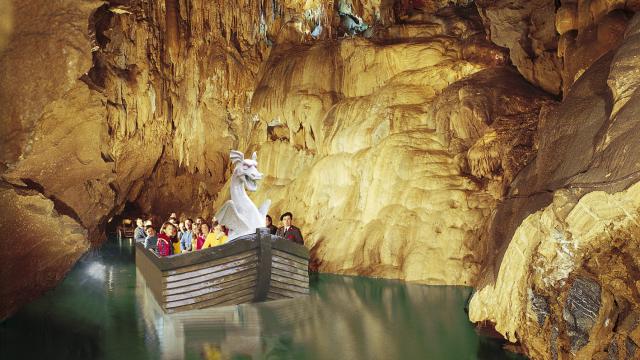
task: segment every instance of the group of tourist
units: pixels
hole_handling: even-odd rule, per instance
[[[163,223],[158,234],[149,220],[144,221],[140,218],[136,219],[136,228],[134,232],[134,241],[143,243],[145,247],[155,252],[160,256],[165,256],[190,252],[225,244],[228,240],[228,229],[217,221],[215,217],[212,219],[211,226],[201,217],[197,217],[195,222],[189,218],[180,221],[173,212],[167,221]],[[285,212],[280,218],[282,226],[278,228],[272,222],[272,218],[267,214],[266,223],[271,233],[297,243],[304,244],[303,238],[299,228],[292,225],[293,215],[289,212]]]

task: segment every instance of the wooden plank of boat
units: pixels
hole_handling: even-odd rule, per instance
[[[215,279],[224,276],[230,275],[236,273],[254,269],[256,268],[256,262],[250,263],[228,269],[224,269],[217,272],[212,273],[193,278],[186,279],[184,280],[166,283],[164,289],[173,289],[185,286],[197,284],[206,281]]]
[[[246,238],[240,238],[232,242],[222,245],[193,252],[186,254],[180,254],[163,257],[159,257],[147,250],[143,253],[154,263],[156,267],[163,271],[170,271],[185,267],[228,257],[252,250],[259,246],[256,241],[248,237]],[[142,244],[135,244],[143,249],[145,248]]]
[[[287,265],[288,264],[282,264],[278,262],[274,261],[271,266],[275,269],[279,269],[293,274],[297,274],[303,276],[308,276],[308,270],[306,269],[302,269]]]
[[[309,250],[303,245],[298,244],[280,237],[272,236],[272,248],[275,250],[279,250],[296,256],[300,258],[307,259],[309,258]]]
[[[162,304],[162,272],[149,258],[146,253],[150,252],[142,246],[136,246],[136,251],[135,255],[136,261],[136,265],[145,279],[147,284],[158,304]]]
[[[307,266],[308,268],[308,261],[307,259],[301,258],[295,255],[290,254],[276,249],[275,248],[272,252],[273,255],[282,258],[292,261],[294,261],[298,263],[303,266]]]
[[[194,304],[208,300],[212,300],[221,296],[235,294],[247,288],[254,288],[256,281],[254,277],[248,277],[246,278],[240,279],[212,289],[212,291],[206,294],[180,300],[168,301],[164,305],[168,308],[170,308]]]
[[[304,270],[308,270],[308,265],[299,263],[299,262],[294,261],[275,255],[272,258],[274,262],[277,262],[281,264],[285,264],[298,269]]]
[[[285,284],[294,285],[303,288],[308,289],[308,281],[301,281],[281,276],[274,274],[272,274],[272,279],[271,277],[272,282],[279,282]]]
[[[249,282],[255,282],[257,278],[253,275],[248,275],[234,280],[212,286],[206,287],[196,290],[180,294],[170,295],[165,296],[165,301],[168,303],[181,300],[194,299],[200,299],[200,297],[220,291],[241,284]]]
[[[273,267],[275,268],[272,268],[272,274],[273,274],[289,278],[296,280],[305,282],[307,284],[309,283],[309,279],[308,275],[303,275],[294,273],[287,271],[281,270],[277,268]]]
[[[205,276],[220,271],[227,270],[246,265],[251,264],[255,264],[258,259],[256,254],[249,254],[251,255],[242,258],[230,261],[222,262],[217,265],[189,272],[176,275],[166,275],[162,280],[168,285],[179,281],[193,279],[199,277]]]
[[[251,256],[257,256],[255,249],[251,249],[251,250],[233,255],[222,257],[224,258],[217,258],[213,260],[200,263],[188,266],[178,268],[171,270],[165,271],[164,275],[179,275],[185,273],[194,271],[219,265],[224,263],[242,259]],[[189,256],[189,252],[185,254],[180,254],[183,256]]]
[[[224,274],[210,280],[205,281],[191,285],[168,289],[163,289],[163,295],[172,295],[198,290],[204,287],[217,285],[237,279],[242,277],[249,276],[256,276],[257,272],[254,267],[249,269],[233,273],[230,275],[224,275]]]

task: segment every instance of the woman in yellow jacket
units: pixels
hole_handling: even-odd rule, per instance
[[[221,245],[227,242],[228,238],[224,232],[221,224],[215,224],[214,231],[208,234],[202,248],[206,248]]]

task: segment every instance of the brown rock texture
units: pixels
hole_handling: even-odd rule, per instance
[[[629,23],[619,47],[598,59],[573,85],[562,103],[540,121],[536,158],[517,175],[510,187],[508,198],[498,208],[492,229],[494,238],[505,239],[505,251],[496,254],[495,267],[487,272],[471,302],[470,317],[472,321],[491,321],[502,334],[512,341],[521,341],[527,352],[533,359],[637,359],[637,315],[639,307],[640,260],[640,145],[636,135],[640,125],[637,116],[640,103],[637,75],[637,51],[640,38],[640,16],[635,15]]]
[[[0,216],[0,230],[4,237],[0,244],[0,260],[3,264],[0,268],[0,307],[4,314],[10,313],[23,306],[24,302],[40,295],[44,289],[48,289],[58,284],[66,272],[90,246],[86,241],[87,231],[71,217],[58,213],[53,202],[37,192],[29,189],[14,189],[3,184],[0,188],[0,202],[3,206],[3,216]]]

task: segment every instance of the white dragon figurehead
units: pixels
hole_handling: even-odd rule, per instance
[[[253,192],[257,190],[257,181],[262,179],[262,175],[257,168],[257,153],[253,153],[251,159],[245,159],[242,152],[235,150],[231,150],[230,155],[230,160],[235,167],[232,175],[230,187],[230,199],[223,205],[216,215],[219,222],[230,229],[229,236],[230,241],[240,236],[248,234],[255,233],[256,229],[265,226],[265,217],[272,202],[267,199],[258,210],[256,206],[246,193],[245,189]]]
[[[251,159],[244,159],[243,153],[232,149],[230,158],[235,167],[232,176],[240,179],[248,191],[255,192],[257,189],[257,181],[262,179],[262,175],[257,168],[257,156],[256,152],[253,152]]]

